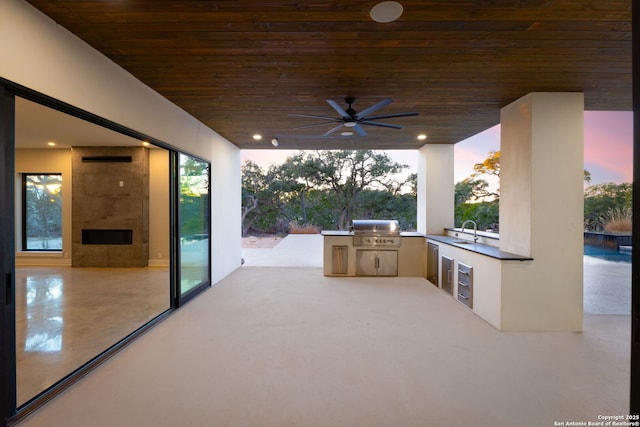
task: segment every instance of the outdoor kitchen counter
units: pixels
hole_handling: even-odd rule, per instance
[[[533,258],[526,256],[505,252],[494,246],[480,243],[468,242],[458,237],[443,235],[427,235],[426,239],[443,243],[483,255],[505,261],[513,260],[522,261],[526,261],[533,260]],[[459,243],[464,241],[466,243]]]
[[[357,266],[359,255],[368,254],[379,251],[381,252],[380,256],[391,255],[393,259],[397,259],[397,277],[424,277],[426,247],[424,233],[410,232],[403,232],[399,233],[400,241],[399,246],[354,246],[354,235],[353,231],[335,230],[326,230],[321,232],[324,241],[323,258],[323,275],[328,276],[343,276],[351,277],[359,275]]]
[[[349,231],[339,230],[324,230],[320,233],[324,236],[353,236],[353,232]]]
[[[354,235],[353,231],[335,230],[325,230],[320,233],[324,236],[348,236],[350,237]],[[400,232],[400,237],[420,237],[424,238],[426,236],[422,233],[414,232]]]

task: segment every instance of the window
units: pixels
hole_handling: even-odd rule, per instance
[[[22,218],[22,230],[23,234],[22,245],[24,251],[62,251],[62,174],[23,174],[22,187],[22,199],[23,203]]]

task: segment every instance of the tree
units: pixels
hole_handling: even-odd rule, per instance
[[[480,179],[477,180],[469,177],[455,184],[455,205],[477,200],[489,193],[487,189],[489,185],[487,181]]]
[[[473,166],[474,171],[469,178],[474,185],[474,190],[473,195],[475,199],[488,198],[499,199],[499,188],[494,191],[490,191],[487,181],[483,180],[475,180],[478,176],[485,175],[494,176],[498,178],[500,177],[500,150],[495,151],[490,151],[486,159],[482,163],[477,163]]]
[[[474,164],[474,171],[470,176],[455,184],[455,224],[459,226],[466,220],[470,219],[475,221],[480,229],[495,228],[499,220],[499,188],[495,191],[491,191],[487,181],[478,177],[485,175],[500,177],[500,151],[490,151],[487,157],[483,162]]]
[[[474,173],[470,176],[474,177],[482,174],[486,174],[493,175],[499,177],[500,175],[500,149],[495,151],[490,151],[486,159],[483,162],[474,164]]]
[[[207,230],[203,229],[204,225],[209,223],[209,177],[209,163],[186,155],[180,154],[180,212],[179,216],[180,226],[180,231],[183,236],[192,236],[205,234]]]
[[[632,183],[626,183],[616,184],[612,182],[608,182],[590,186],[585,189],[584,208],[584,218],[585,228],[589,230],[598,231],[603,230],[610,212],[621,211],[631,212],[632,203]]]
[[[274,166],[270,167],[267,171],[263,171],[255,162],[248,161],[242,167],[242,232],[245,236],[253,226],[262,232],[272,231],[275,226],[280,215],[280,210],[284,203],[281,199],[281,193],[282,183],[278,177],[278,169]]]
[[[404,229],[415,229],[416,213],[417,174],[397,178],[407,166],[393,162],[386,154],[378,154],[371,151],[319,151],[311,153],[299,153],[288,158],[282,165],[272,165],[266,172],[253,162],[246,162],[242,168],[242,223],[244,236],[251,230],[261,232],[286,232],[290,224],[319,226],[323,228],[346,229],[356,215],[362,218],[397,218]]]
[[[298,164],[294,167],[300,173],[299,178],[307,185],[319,190],[328,190],[331,194],[338,212],[336,220],[336,226],[338,230],[345,230],[351,222],[358,207],[358,198],[362,192],[368,189],[384,190],[393,194],[398,194],[409,183],[409,179],[399,182],[392,177],[408,167],[394,162],[385,154],[376,153],[370,150],[346,151],[324,151],[303,154],[289,161]]]

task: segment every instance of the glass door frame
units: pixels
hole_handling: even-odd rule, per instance
[[[2,261],[0,268],[0,277],[3,284],[0,288],[0,371],[0,427],[19,421],[73,384],[114,354],[173,313],[178,307],[210,287],[211,269],[211,247],[209,243],[208,270],[208,281],[199,285],[184,295],[180,296],[178,204],[179,200],[179,171],[178,158],[180,153],[195,157],[191,154],[178,150],[166,143],[20,85],[0,77],[0,161],[4,166],[0,174],[0,208],[3,212],[0,230],[0,254]],[[106,350],[18,408],[17,404],[16,363],[15,257],[15,102],[17,96],[120,133],[149,143],[168,150],[169,154],[169,175],[170,269],[169,309],[114,344]],[[211,210],[211,189],[209,185],[209,213]],[[211,175],[211,162],[205,160],[209,166],[209,184]],[[211,222],[209,218],[208,232],[211,236]]]
[[[172,235],[171,250],[174,255],[171,259],[171,269],[173,278],[172,285],[172,305],[177,308],[183,305],[207,289],[211,287],[211,246],[209,242],[209,246],[207,262],[209,267],[207,270],[207,280],[201,283],[183,294],[181,283],[181,265],[182,265],[180,221],[180,154],[187,155],[197,160],[208,163],[207,174],[207,180],[209,188],[209,194],[207,208],[209,215],[207,227],[207,233],[210,240],[212,227],[211,220],[211,162],[190,154],[182,152],[171,151],[170,156],[170,175],[172,198],[172,218],[175,219],[171,221]]]
[[[0,315],[2,319],[0,326],[0,425],[5,426],[7,421],[15,416],[17,410],[16,373],[15,290],[15,260],[14,235],[15,231],[14,210],[15,199],[14,195],[15,147],[15,94],[5,86],[0,83],[0,161],[4,166],[0,175],[0,209],[3,213],[0,229],[0,255],[2,262],[0,269],[0,275],[3,285],[0,292]]]

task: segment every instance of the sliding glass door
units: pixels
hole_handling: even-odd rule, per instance
[[[15,223],[15,295],[17,406],[23,406],[146,324],[170,309],[170,197],[169,150],[123,134],[18,96],[15,100],[15,140],[13,185],[15,189]]]
[[[187,301],[193,295],[210,284],[210,245],[209,241],[210,221],[210,176],[209,163],[191,156],[179,153],[178,160],[178,171],[179,197],[178,212],[179,234],[179,303]]]
[[[14,129],[14,95],[0,84],[0,165],[0,213],[0,264],[0,399],[0,425],[4,425],[4,420],[14,415],[16,410],[16,383],[15,320],[14,235],[13,231],[14,223],[14,143],[13,139]]]
[[[146,136],[2,80],[0,87],[0,209],[3,213],[0,230],[0,317],[0,426],[7,419],[19,419],[65,388],[187,300],[191,299],[210,285],[210,162],[178,152],[160,141],[149,143]]]

